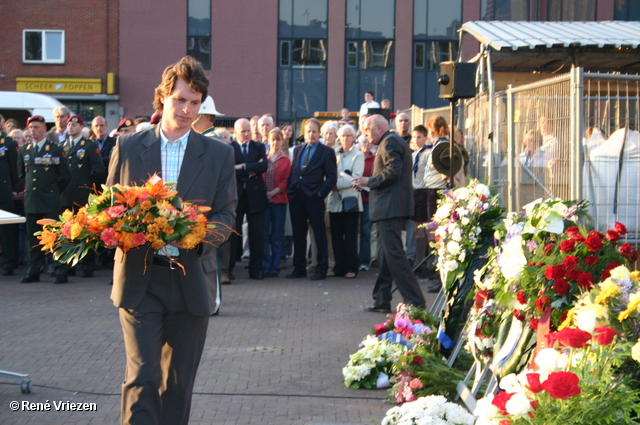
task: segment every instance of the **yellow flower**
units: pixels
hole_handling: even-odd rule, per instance
[[[72,211],[68,209],[66,209],[62,214],[62,218],[64,222],[68,222],[68,221],[72,220],[73,216],[74,215]]]
[[[78,223],[72,223],[70,229],[70,239],[73,240],[78,238],[82,232],[83,226]]]
[[[576,314],[576,308],[572,308],[574,309],[569,310],[567,314],[566,318],[562,324],[558,327],[558,330],[561,330],[566,327],[571,325]]]
[[[631,280],[636,283],[640,280],[640,271],[634,271],[630,273],[631,279]]]
[[[640,341],[639,341],[632,347],[631,351],[631,355],[634,360],[640,363]]]
[[[198,243],[200,243],[201,239],[196,235],[192,233],[189,233],[183,237],[181,241],[182,246],[186,249],[192,249],[196,247]]]
[[[640,305],[640,292],[636,292],[630,296],[630,299],[626,310],[622,311],[618,316],[618,321],[622,321],[628,318],[632,312],[633,313]]]
[[[620,292],[620,289],[616,283],[609,279],[608,279],[600,285],[601,291],[595,299],[595,303],[599,304],[603,303],[610,298],[616,295]]]

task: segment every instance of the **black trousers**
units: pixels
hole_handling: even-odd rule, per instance
[[[409,263],[404,253],[403,248],[401,233],[405,226],[406,218],[391,218],[376,222],[378,233],[378,259],[380,266],[378,276],[373,289],[374,304],[380,307],[391,308],[391,290],[394,281],[406,304],[410,304],[419,307],[425,307],[425,298]]]
[[[262,271],[262,266],[264,254],[264,230],[265,224],[264,211],[250,213],[250,201],[246,191],[245,191],[238,200],[236,211],[236,231],[241,234],[243,221],[246,214],[248,225],[248,235],[250,256],[249,263],[249,271],[251,275]],[[242,242],[242,236],[233,233],[230,238],[231,247],[230,251],[231,253],[229,265],[229,273],[233,272],[237,258],[234,254],[238,249]]]
[[[123,331],[127,362],[121,397],[121,424],[126,425],[182,425],[188,423],[194,382],[205,343],[209,316],[193,316],[188,311],[183,298],[180,277],[182,272],[179,268],[173,269],[152,264],[147,271],[151,276],[150,284],[140,305],[134,309],[119,309],[120,320]]]
[[[324,223],[325,207],[324,199],[319,197],[309,197],[300,191],[289,203],[293,233],[294,247],[294,254],[293,263],[295,272],[306,272],[307,232],[309,223],[312,228],[317,247],[317,260],[316,273],[322,273],[326,274],[328,270],[328,250],[325,221]]]
[[[0,243],[2,248],[3,266],[6,271],[11,271],[17,267],[18,263],[18,224],[7,224],[3,225],[0,225]],[[0,203],[0,209],[9,212],[13,212],[13,207],[11,202]]]
[[[359,259],[358,254],[358,243],[359,221],[360,212],[341,212],[337,213],[329,213],[330,223],[331,238],[335,263],[333,271],[337,276],[342,276],[348,273],[353,273],[358,274]]]

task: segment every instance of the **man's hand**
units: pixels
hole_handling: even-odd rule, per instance
[[[358,190],[363,187],[368,187],[368,185],[369,177],[356,177],[351,180],[351,183],[352,187]]]
[[[236,164],[234,168],[237,170],[242,170],[244,168],[244,164]]]

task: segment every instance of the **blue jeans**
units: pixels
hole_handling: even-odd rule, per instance
[[[265,212],[265,235],[263,263],[263,273],[273,273],[278,274],[280,271],[280,265],[282,254],[284,235],[284,227],[286,215],[287,204],[270,204]]]
[[[371,233],[373,224],[370,220],[369,215],[369,202],[363,202],[363,210],[360,216],[360,235],[359,258],[359,265],[369,265],[371,260]]]

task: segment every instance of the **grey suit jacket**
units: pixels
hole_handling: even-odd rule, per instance
[[[406,142],[396,133],[387,130],[381,137],[373,167],[372,175],[368,183],[370,188],[369,207],[370,220],[373,222],[391,218],[410,217],[414,215],[414,204],[412,182],[412,153]]]
[[[235,212],[237,201],[233,148],[225,144],[191,131],[176,188],[182,199],[213,208],[207,215],[209,220],[232,228],[235,223]],[[141,184],[156,172],[161,176],[160,125],[156,128],[120,137],[111,155],[107,185],[136,183]],[[186,275],[180,274],[186,305],[191,314],[198,316],[210,316],[217,308],[217,259],[215,246],[204,242],[198,249],[190,250],[180,249],[179,262],[185,267]],[[119,247],[115,253],[113,287],[111,297],[117,307],[135,308],[140,304],[149,282],[149,274],[145,269],[151,267],[154,252],[146,246],[130,250],[125,254]],[[230,233],[218,226],[226,240]],[[224,241],[218,240],[208,240],[218,246]]]

